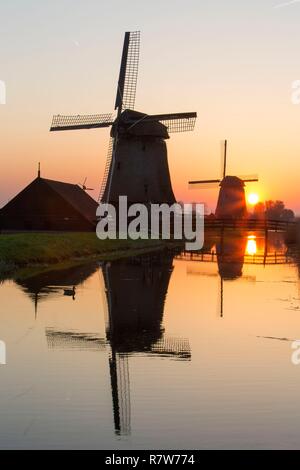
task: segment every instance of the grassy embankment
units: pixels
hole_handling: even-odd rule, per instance
[[[6,275],[12,273],[21,267],[43,265],[51,265],[69,262],[89,261],[95,259],[103,260],[133,255],[165,247],[166,243],[159,240],[99,240],[94,233],[55,233],[51,234],[47,233],[22,233],[18,234],[0,234],[0,275]]]

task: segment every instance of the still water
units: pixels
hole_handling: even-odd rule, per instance
[[[65,270],[40,273],[23,271],[16,281],[6,280],[0,286],[0,339],[6,342],[7,364],[0,366],[0,447],[7,449],[161,449],[300,448],[300,367],[292,363],[292,342],[300,337],[299,273],[295,257],[288,253],[279,235],[270,236],[268,243],[258,235],[249,234],[210,241],[203,254],[164,253],[132,259],[87,265]]]

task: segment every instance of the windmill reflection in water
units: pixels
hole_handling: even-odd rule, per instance
[[[130,356],[143,355],[183,361],[189,361],[191,357],[190,347],[187,339],[169,337],[165,335],[163,324],[164,307],[170,279],[172,274],[174,253],[163,253],[155,255],[149,255],[127,260],[116,261],[64,270],[49,272],[19,281],[24,291],[31,297],[35,304],[36,316],[39,302],[44,300],[50,296],[62,296],[67,288],[72,289],[76,287],[98,270],[103,298],[106,328],[106,338],[100,337],[98,333],[81,332],[73,329],[47,327],[45,332],[49,349],[91,351],[109,351],[109,364],[115,433],[119,435],[129,435],[131,431],[131,414],[129,364]]]
[[[251,233],[244,231],[221,230],[214,232],[214,234],[206,244],[203,250],[196,252],[183,252],[175,258],[188,261],[194,261],[200,263],[208,263],[213,262],[217,263],[218,269],[218,273],[210,273],[209,276],[218,276],[220,279],[220,308],[219,306],[220,317],[224,317],[224,282],[229,281],[234,281],[238,279],[248,281],[255,281],[255,276],[243,276],[243,267],[245,264],[266,265],[273,265],[293,263],[295,262],[293,255],[284,243],[282,234],[273,232],[269,233],[267,237],[263,236],[262,232],[256,233]],[[207,276],[208,274],[188,265],[188,275],[200,275]]]

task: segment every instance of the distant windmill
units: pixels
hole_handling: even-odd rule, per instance
[[[211,180],[189,181],[190,187],[196,187],[199,185],[206,185],[206,187],[213,187],[220,186],[220,190],[218,200],[215,216],[221,219],[227,218],[240,219],[247,217],[247,211],[244,186],[248,182],[258,182],[258,176],[249,176],[245,177],[229,176],[226,174],[227,158],[227,140],[225,140],[224,147],[224,152],[222,170],[223,170],[222,177],[223,178]]]
[[[93,188],[89,188],[86,186],[87,178],[88,177],[86,177],[83,182],[84,183],[78,183],[78,185],[82,187],[83,191],[90,191],[94,190]]]
[[[167,156],[167,149],[165,141],[171,132],[193,131],[197,115],[195,112],[187,113],[149,115],[134,111],[139,59],[140,39],[140,31],[125,33],[122,57],[115,104],[117,114],[115,118],[110,114],[79,116],[54,116],[50,131],[99,128],[112,126],[108,155],[100,193],[99,200],[116,204],[120,195],[127,195],[129,203],[163,202],[173,204],[175,200],[170,178]]]

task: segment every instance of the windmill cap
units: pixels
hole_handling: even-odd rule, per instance
[[[221,181],[220,186],[223,187],[244,187],[245,185],[244,181],[236,176],[225,176],[223,180]]]
[[[168,131],[166,126],[159,121],[145,121],[142,119],[148,115],[146,114],[131,110],[125,110],[116,120],[113,125],[111,134],[115,137],[116,127],[117,127],[120,134],[125,133],[134,136],[147,136],[160,137],[164,139],[168,139],[169,137]]]

